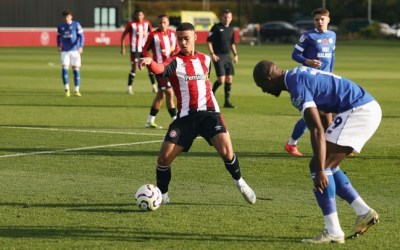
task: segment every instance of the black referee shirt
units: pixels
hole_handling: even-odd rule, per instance
[[[218,23],[213,26],[210,31],[209,35],[207,39],[207,42],[211,42],[213,47],[214,53],[218,55],[219,54],[229,54],[231,49],[231,45],[234,44],[234,38],[233,27],[229,26],[230,27],[225,27],[222,23]]]

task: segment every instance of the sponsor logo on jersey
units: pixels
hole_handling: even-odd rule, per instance
[[[302,103],[304,99],[300,94],[297,98],[292,100],[293,105],[299,109],[300,111],[302,108],[301,103]]]
[[[328,52],[329,53],[319,52],[321,53],[317,53],[317,57],[320,58],[331,58],[332,57],[332,53]]]
[[[185,80],[185,81],[200,80],[207,80],[208,78],[208,76],[206,75],[201,75],[197,74],[195,75],[186,75],[184,76]]]

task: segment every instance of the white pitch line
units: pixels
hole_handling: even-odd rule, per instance
[[[33,155],[46,154],[50,154],[66,152],[73,151],[89,150],[102,148],[106,148],[124,146],[137,145],[142,144],[159,143],[163,141],[164,140],[156,140],[152,141],[147,141],[141,142],[127,143],[117,144],[103,145],[88,147],[75,148],[59,150],[47,151],[35,152],[25,153],[21,153],[9,155],[1,155],[0,158],[14,157],[21,156]]]
[[[117,144],[103,145],[88,147],[76,148],[57,150],[49,151],[45,151],[25,153],[20,153],[8,155],[0,155],[0,158],[14,157],[21,156],[33,155],[46,154],[51,154],[63,152],[76,151],[92,149],[105,148],[112,147],[125,146],[145,144],[154,143],[159,143],[164,140],[152,140],[154,141],[149,141],[129,143]],[[164,134],[141,133],[129,132],[107,131],[90,130],[72,129],[45,128],[39,127],[34,127],[12,126],[0,126],[0,128],[13,129],[41,130],[50,131],[72,132],[89,133],[97,133],[112,134],[135,135],[159,136],[164,136]]]
[[[37,130],[53,131],[72,132],[91,133],[95,133],[114,134],[135,135],[139,135],[158,136],[164,136],[164,134],[143,133],[129,132],[108,131],[91,130],[71,129],[64,129],[52,128],[32,127],[26,127],[20,126],[22,127],[16,126],[0,126],[0,128],[13,129],[18,129]]]

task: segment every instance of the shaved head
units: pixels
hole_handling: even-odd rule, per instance
[[[255,65],[253,72],[253,79],[257,86],[261,88],[263,92],[266,92],[276,96],[279,96],[282,90],[278,83],[280,80],[278,82],[274,81],[279,78],[285,74],[285,70],[282,69],[272,62],[266,60],[262,60]]]
[[[253,71],[253,76],[255,83],[259,86],[264,82],[265,82],[268,76],[270,76],[271,68],[271,67],[273,64],[274,63],[264,60],[256,64]]]
[[[265,60],[263,60],[256,64],[254,68],[253,73],[253,77],[256,84],[259,85],[263,82],[265,82],[268,77],[272,79],[276,78],[284,74],[284,70],[279,68],[272,62]]]

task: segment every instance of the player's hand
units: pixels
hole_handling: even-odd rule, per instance
[[[150,65],[152,61],[152,58],[150,57],[146,57],[137,59],[139,61],[137,61],[139,69],[142,70],[146,65]]]
[[[213,54],[211,55],[212,59],[213,62],[217,62],[219,59],[219,57],[215,54]]]
[[[78,51],[81,55],[83,52],[83,48],[81,46],[79,49],[78,47]]]
[[[310,60],[312,59],[307,59],[305,63],[307,66],[318,69],[319,68],[322,66],[322,62],[319,60],[314,59]]]
[[[238,55],[235,55],[233,61],[235,65],[238,61],[239,60]]]
[[[125,48],[121,48],[121,52],[120,50],[121,55],[125,55]]]
[[[329,182],[327,177],[325,171],[318,171],[315,173],[314,184],[314,188],[321,193],[323,193],[323,191],[327,186]]]

